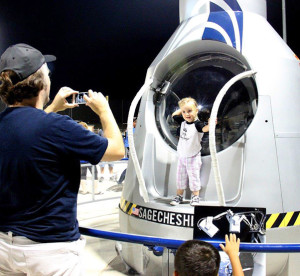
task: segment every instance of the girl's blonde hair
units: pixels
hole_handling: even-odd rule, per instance
[[[181,99],[178,103],[178,104],[180,108],[185,105],[189,103],[193,103],[193,104],[195,108],[195,110],[198,110],[198,105],[195,99],[190,97],[188,97]]]

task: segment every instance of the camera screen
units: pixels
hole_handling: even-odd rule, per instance
[[[73,96],[75,96],[75,103],[80,104],[85,104],[86,102],[83,97],[85,95],[89,96],[88,95],[88,92],[81,92],[78,94]]]
[[[67,102],[70,103],[83,104],[87,103],[86,102],[83,97],[84,95],[88,95],[88,92],[81,92],[77,94],[74,94],[66,98]]]

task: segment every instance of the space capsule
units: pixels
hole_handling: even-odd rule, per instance
[[[181,204],[175,207],[169,204],[170,200],[176,193],[176,177],[177,157],[176,150],[178,139],[176,132],[178,127],[170,115],[178,108],[178,102],[181,98],[189,96],[196,99],[200,108],[207,108],[211,109],[219,92],[226,83],[239,74],[253,69],[257,74],[240,80],[230,87],[223,99],[218,110],[218,123],[215,130],[216,149],[226,206],[261,208],[266,208],[266,242],[271,243],[300,243],[299,213],[300,209],[298,198],[300,191],[299,179],[300,173],[300,65],[299,60],[292,51],[266,20],[266,0],[180,0],[180,24],[148,69],[144,85],[140,91],[141,97],[138,113],[138,120],[134,135],[134,155],[129,161],[120,206],[120,226],[122,232],[166,238],[189,240],[193,238],[194,216],[194,207],[189,206],[190,192],[186,191],[185,198],[186,204]],[[149,275],[172,275],[173,268],[170,264],[174,254],[165,250],[161,257],[154,256],[144,247],[123,243],[121,252],[123,260],[131,267],[142,274],[152,271]],[[264,257],[253,259],[253,275],[297,275],[296,269],[300,256],[293,254],[268,254],[266,260],[266,270],[260,264],[265,261]],[[201,192],[202,206],[219,206],[216,183],[211,167],[211,156],[208,138],[204,136],[202,143]],[[135,158],[141,171],[136,170]]]

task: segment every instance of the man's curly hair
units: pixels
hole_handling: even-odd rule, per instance
[[[0,74],[0,82],[1,80],[0,89],[0,97],[2,101],[9,105],[12,105],[18,102],[22,102],[25,99],[30,99],[38,96],[39,91],[43,90],[46,86],[44,75],[41,69],[38,69],[35,73],[31,75],[23,81],[18,82],[18,77],[16,73],[10,70],[5,71]]]

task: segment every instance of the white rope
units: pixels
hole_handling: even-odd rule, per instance
[[[255,74],[256,72],[252,70],[238,74],[227,82],[220,91],[217,96],[214,102],[210,117],[209,132],[209,145],[211,157],[211,162],[215,178],[217,193],[220,207],[226,205],[224,193],[221,178],[218,161],[217,156],[216,147],[215,134],[216,120],[218,112],[219,107],[223,98],[227,92],[230,87],[236,82],[244,78],[249,77]]]
[[[153,80],[154,79],[150,78],[144,84],[134,98],[130,106],[128,117],[127,125],[128,137],[129,149],[130,157],[134,165],[135,170],[139,184],[139,191],[145,202],[149,202],[149,198],[145,183],[141,169],[136,152],[133,135],[133,120],[136,107],[140,99],[146,90],[151,84]]]

